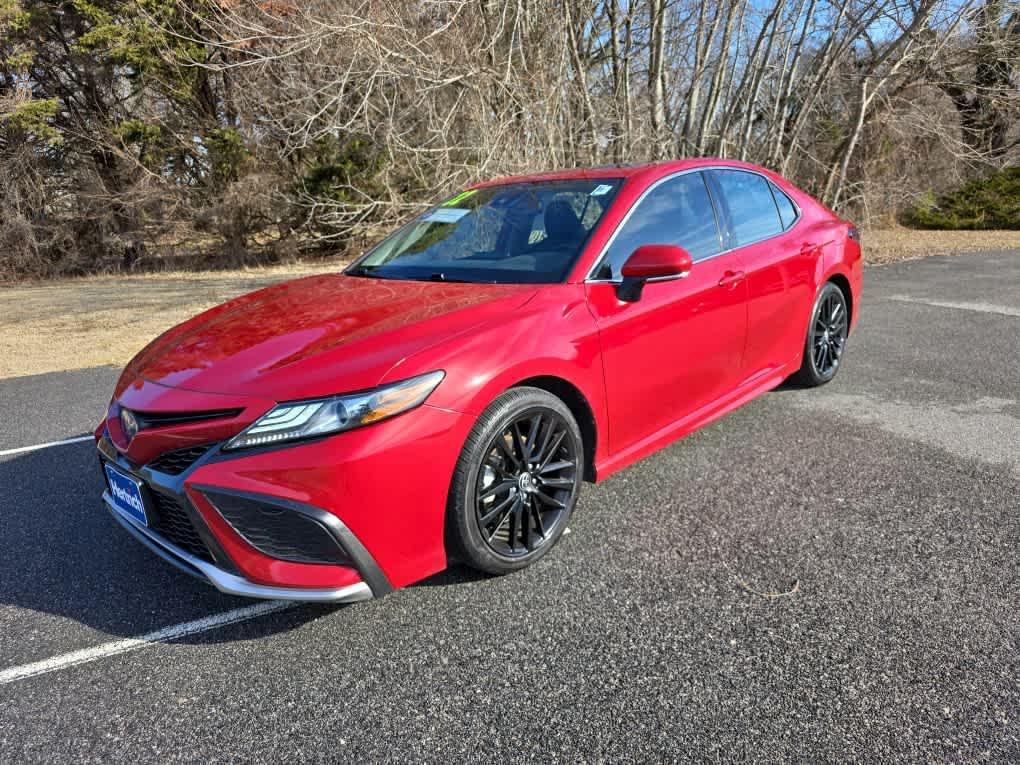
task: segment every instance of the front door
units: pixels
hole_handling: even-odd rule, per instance
[[[720,231],[702,172],[694,171],[672,176],[652,187],[638,202],[612,240],[600,266],[586,287],[589,306],[598,325],[603,357],[609,420],[609,449],[614,453],[625,450],[727,393],[737,385],[747,332],[746,283],[738,254],[722,252]],[[615,290],[623,263],[640,244],[675,244],[690,251],[695,264],[687,277],[670,281],[647,283],[638,302],[619,301]]]

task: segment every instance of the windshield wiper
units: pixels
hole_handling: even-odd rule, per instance
[[[344,272],[347,276],[364,277],[378,279],[384,279],[389,280],[400,279],[401,277],[383,275],[376,272],[378,267],[374,266],[367,267],[365,266],[358,266],[349,269]]]
[[[474,281],[466,279],[450,277],[441,272],[435,272],[426,277],[422,280],[454,283],[475,283]]]
[[[343,273],[352,276],[380,279],[410,281],[427,281],[451,283],[479,283],[475,280],[451,277],[442,272],[434,272],[426,276],[413,276],[396,274],[384,274],[378,272],[378,266],[358,266],[349,269]]]

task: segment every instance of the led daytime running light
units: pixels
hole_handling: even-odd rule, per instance
[[[417,407],[424,402],[445,376],[444,371],[436,371],[361,393],[335,396],[327,398],[279,404],[226,444],[224,450],[251,448],[276,443],[317,437],[341,432],[380,421]]]

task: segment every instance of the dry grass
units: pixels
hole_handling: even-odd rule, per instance
[[[898,228],[885,230],[868,230],[863,233],[862,247],[867,264],[882,264],[925,257],[931,255],[949,255],[977,251],[1004,250],[1020,250],[1020,231],[933,231]]]
[[[12,377],[111,364],[121,366],[156,335],[202,310],[239,295],[279,281],[315,273],[335,272],[343,265],[339,263],[317,263],[313,265],[280,266],[249,270],[206,273],[159,273],[136,276],[108,276],[29,284],[0,289],[0,303],[3,307],[3,320],[0,324],[0,379]]]
[[[120,366],[157,334],[206,308],[243,293],[282,280],[310,274],[338,271],[341,262],[279,266],[236,271],[210,272],[162,273],[134,276],[109,276],[19,285],[0,289],[0,304],[3,308],[0,326],[0,379],[34,374],[110,364]],[[1020,249],[1020,231],[986,232],[948,232],[901,230],[867,230],[862,241],[867,262],[874,265],[936,254],[949,254],[980,250]]]

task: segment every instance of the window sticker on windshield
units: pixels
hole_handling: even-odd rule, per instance
[[[452,207],[462,202],[477,193],[477,189],[470,189],[457,195],[443,203],[441,206],[446,207]]]
[[[422,220],[427,222],[446,223],[453,223],[458,221],[471,211],[465,208],[456,208],[442,207],[434,210],[424,216]]]
[[[609,192],[612,188],[612,186],[608,184],[600,184],[594,189],[590,192],[590,196],[600,196],[605,194]]]

